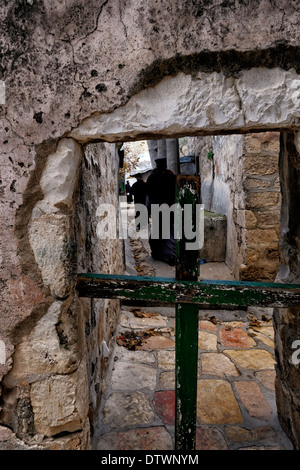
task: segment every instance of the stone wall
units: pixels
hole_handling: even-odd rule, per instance
[[[295,308],[291,309],[285,309],[275,309],[274,315],[276,366],[277,370],[276,385],[276,394],[278,414],[282,425],[294,444],[296,449],[300,450],[300,417],[300,381],[299,366],[300,332],[299,309]],[[280,241],[280,269],[278,275],[278,282],[300,283],[300,269],[298,243],[299,245],[300,221],[299,212],[300,196],[298,187],[300,174],[300,149],[299,140],[294,138],[294,133],[283,133],[281,137],[281,148],[279,165],[280,169],[280,181],[282,189],[282,199],[281,222],[282,233]]]
[[[68,442],[79,441],[81,446],[89,446],[88,394],[85,346],[82,320],[79,313],[75,292],[76,272],[76,235],[74,222],[76,193],[79,177],[79,169],[83,153],[81,146],[71,139],[61,139],[36,166],[24,195],[24,201],[17,214],[17,224],[15,230],[15,235],[19,241],[19,256],[22,262],[23,274],[14,290],[15,302],[25,310],[31,308],[31,314],[23,321],[11,321],[12,332],[10,338],[15,345],[13,361],[2,383],[2,404],[1,423],[9,427],[19,439],[23,439],[27,445],[52,446],[52,436],[64,433],[70,433]],[[40,294],[32,308],[32,298],[39,287]],[[32,285],[30,294],[28,283],[30,278]]]
[[[114,144],[99,143],[87,145],[83,159],[76,217],[78,257],[78,273],[124,274],[123,241],[119,236],[118,230],[114,239],[107,238],[103,239],[99,233],[98,225],[106,211],[100,211],[101,205],[111,204],[116,210],[117,226],[119,221],[118,216],[119,207],[118,190],[119,163]],[[102,392],[105,387],[105,376],[107,360],[109,356],[119,313],[119,301],[113,300],[89,299],[80,298],[79,306],[84,325],[85,339],[87,347],[86,357],[90,399],[89,400],[89,416],[92,434],[96,425],[97,414]]]
[[[255,134],[193,138],[189,139],[190,152],[195,154],[199,160],[199,166],[201,178],[201,192],[202,200],[206,210],[219,214],[225,215],[227,219],[227,232],[226,255],[224,260],[233,272],[236,278],[241,280],[266,281],[274,281],[279,269],[280,206],[281,200],[280,191],[278,161],[279,157],[279,134],[274,132]]]
[[[236,135],[230,136],[216,136],[212,138],[211,148],[213,152],[211,163],[213,170],[213,178],[211,184],[211,206],[210,210],[214,212],[224,214],[227,220],[227,237],[225,261],[235,275],[242,259],[242,239],[239,226],[236,222],[236,211],[243,206],[243,193],[242,186],[243,168],[242,164],[243,146],[243,136]]]
[[[244,262],[240,269],[240,280],[247,280],[265,281],[275,282],[279,269],[279,256],[280,222],[281,196],[279,178],[279,133],[246,134],[244,143],[243,166],[244,210],[242,214],[237,213],[237,221],[243,220],[241,226],[244,232],[243,236],[245,241]]]
[[[276,379],[276,400],[279,419],[288,436],[294,444],[296,450],[300,450],[299,436],[300,432],[300,394],[299,353],[300,345],[299,341],[300,335],[300,330],[299,309],[275,309],[274,316],[275,340],[276,348],[275,352],[276,356],[276,368],[277,372]]]
[[[83,149],[71,139],[64,139],[59,142],[55,152],[49,155],[43,168],[40,179],[41,194],[34,206],[26,209],[32,211],[27,228],[28,245],[23,248],[32,253],[44,285],[48,292],[47,304],[40,308],[30,320],[14,333],[17,344],[11,369],[2,382],[2,396],[4,403],[1,416],[3,424],[14,430],[15,435],[10,436],[8,448],[22,439],[31,447],[36,445],[40,448],[89,448],[99,405],[106,363],[119,312],[118,301],[96,301],[77,298],[75,290],[77,272],[122,273],[124,269],[123,258],[123,247],[118,235],[115,240],[101,239],[97,236],[98,206],[110,202],[118,211],[118,161],[115,145],[104,144],[92,144]],[[62,440],[56,437],[64,433],[70,434]]]

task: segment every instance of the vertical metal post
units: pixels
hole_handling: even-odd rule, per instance
[[[196,442],[196,430],[197,388],[198,342],[198,307],[190,304],[176,304],[176,337],[175,362],[175,450],[194,450]],[[176,279],[181,280],[198,280],[200,263],[199,254],[199,250],[186,250],[186,244],[187,240],[185,236],[184,223],[184,208],[186,204],[190,204],[192,209],[190,221],[195,228],[196,213],[200,199],[199,191],[200,185],[199,176],[181,175],[177,177],[177,202],[183,216],[178,219],[181,224],[181,237],[177,240],[176,249]]]

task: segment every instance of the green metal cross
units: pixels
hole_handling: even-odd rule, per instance
[[[176,314],[175,325],[176,331],[175,342],[175,450],[194,450],[196,442],[197,378],[198,354],[198,306],[186,303],[176,303]],[[195,233],[202,227],[197,227],[197,221],[200,199],[200,176],[188,176],[178,175],[177,179],[176,192],[177,190],[176,200],[183,216],[176,222],[181,225],[180,236],[177,240],[176,247],[176,280],[197,282],[199,277],[200,255],[199,248],[187,249],[192,240],[187,239],[185,227],[187,221],[184,217],[186,207],[190,208],[189,228]]]
[[[116,298],[133,305],[175,305],[176,313],[175,374],[175,404],[175,450],[194,450],[196,445],[197,376],[198,354],[198,315],[200,309],[222,309],[245,308],[249,306],[282,307],[300,307],[300,286],[289,284],[207,280],[198,281],[199,271],[199,250],[185,250],[186,238],[182,237],[177,243],[176,279],[151,277],[93,274],[82,273],[77,275],[77,287],[78,295],[82,297],[101,298]],[[177,200],[181,208],[186,204],[193,204],[192,218],[196,216],[197,205],[199,201],[199,180],[197,176],[189,176],[179,175],[177,179]]]

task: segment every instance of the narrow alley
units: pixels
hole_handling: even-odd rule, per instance
[[[199,320],[198,341],[199,346],[196,450],[292,450],[293,446],[280,426],[277,415],[274,383],[275,379],[275,367],[272,316],[272,309],[252,309],[246,311],[226,311],[200,310]],[[95,433],[97,450],[174,450],[175,388],[175,309],[171,307],[132,307],[123,305],[116,334],[114,350],[111,355],[102,401],[99,426]],[[126,239],[126,274],[165,277],[175,277],[175,268],[151,258],[147,241]],[[229,280],[233,277],[224,263],[205,263],[200,268],[200,278]],[[134,215],[133,204],[125,205],[121,211],[127,211],[129,223]]]

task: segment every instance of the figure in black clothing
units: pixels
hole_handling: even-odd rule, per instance
[[[135,209],[136,228],[138,232],[141,228],[146,228],[144,227],[140,227],[140,223],[137,219],[140,214],[140,210],[138,206],[140,204],[144,206],[146,209],[146,184],[143,180],[141,174],[138,174],[135,176],[137,180],[133,185],[131,189],[131,193],[134,199]]]
[[[137,174],[135,177],[137,180],[133,185],[131,189],[131,194],[133,195],[135,203],[146,204],[146,184],[143,180],[141,174]]]
[[[156,168],[152,171],[147,180],[147,203],[152,225],[149,241],[152,257],[155,259],[163,261],[171,265],[175,265],[175,250],[174,227],[174,212],[170,212],[169,208],[175,203],[176,197],[176,176],[171,170],[167,169],[167,163],[166,158],[160,158],[155,160],[156,164]],[[154,215],[153,205],[158,205],[162,207],[158,217]],[[166,239],[163,227],[167,227],[162,223],[168,223],[169,235]],[[165,216],[163,208],[165,206]]]
[[[130,185],[129,181],[127,181],[125,186],[127,199],[127,203],[131,203],[132,201],[131,189],[131,185]]]

